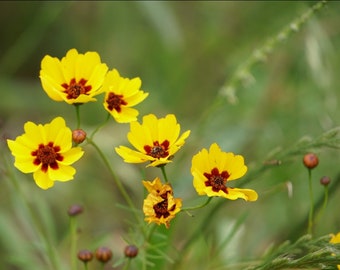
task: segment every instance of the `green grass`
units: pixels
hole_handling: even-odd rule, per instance
[[[265,60],[256,62],[246,70],[255,80],[236,82],[237,103],[232,103],[220,94],[222,87],[229,83],[238,70],[267,39],[274,36],[311,7],[317,1],[183,1],[155,2],[103,1],[17,2],[0,2],[1,41],[0,46],[0,128],[2,160],[0,166],[1,172],[0,207],[0,270],[52,269],[42,241],[37,234],[35,222],[28,215],[24,205],[11,180],[14,175],[24,196],[55,249],[61,269],[70,269],[68,224],[67,208],[74,203],[82,204],[85,210],[78,220],[81,231],[78,241],[78,248],[94,249],[100,245],[110,246],[114,254],[113,263],[122,257],[126,239],[140,243],[139,236],[131,231],[132,214],[116,204],[125,204],[109,173],[90,144],[83,148],[87,154],[76,164],[77,175],[75,180],[67,183],[57,183],[52,189],[44,191],[35,186],[31,175],[23,175],[12,166],[12,159],[4,138],[14,138],[23,133],[23,124],[27,121],[46,123],[58,115],[65,117],[69,126],[75,126],[76,118],[73,106],[50,100],[42,89],[39,78],[40,61],[47,54],[60,58],[71,48],[77,48],[78,52],[97,51],[110,68],[117,68],[124,77],[141,77],[142,89],[151,95],[139,106],[140,116],[151,113],[161,117],[169,113],[175,113],[183,131],[190,129],[191,135],[172,163],[167,166],[167,173],[174,186],[176,196],[182,197],[186,205],[194,205],[205,200],[196,196],[190,171],[192,155],[216,141],[224,151],[232,151],[244,156],[249,169],[246,177],[238,182],[247,187],[255,189],[259,194],[258,202],[228,201],[218,197],[202,210],[194,212],[194,218],[181,212],[173,222],[169,230],[159,227],[153,245],[165,243],[160,248],[168,257],[158,253],[160,259],[150,259],[155,265],[154,269],[237,269],[232,264],[251,260],[258,261],[271,245],[278,245],[286,240],[295,241],[306,232],[309,207],[308,173],[302,162],[303,152],[313,150],[319,155],[320,165],[312,171],[314,198],[322,201],[323,189],[318,180],[325,175],[331,178],[328,206],[315,228],[315,238],[340,231],[340,218],[336,210],[339,204],[339,141],[336,133],[333,146],[299,147],[297,152],[279,152],[269,158],[281,160],[280,166],[262,166],[272,151],[278,147],[288,151],[303,137],[307,136],[313,141],[329,130],[340,125],[339,92],[340,78],[337,74],[340,66],[339,44],[340,2],[330,1],[295,32],[274,47]],[[94,137],[105,153],[133,199],[141,209],[145,193],[141,180],[161,176],[159,169],[124,163],[113,150],[117,145],[128,145],[126,135],[130,126],[111,122]],[[86,105],[82,110],[82,122],[90,131],[106,118],[100,102]],[[293,186],[293,195],[289,197],[286,186],[287,181]],[[88,269],[97,269],[96,261],[91,263]]]

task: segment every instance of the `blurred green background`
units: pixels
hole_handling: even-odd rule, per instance
[[[340,39],[340,1],[331,1],[298,30],[276,46],[266,60],[253,65],[250,70],[253,80],[247,85],[240,84],[236,91],[238,102],[233,104],[219,94],[222,87],[256,48],[260,48],[269,37],[273,36],[313,5],[315,1],[63,1],[1,1],[0,6],[0,121],[1,149],[7,162],[13,162],[4,139],[22,135],[24,122],[46,123],[58,115],[65,117],[70,128],[75,126],[75,112],[72,106],[50,100],[42,89],[39,78],[40,61],[47,54],[61,59],[71,47],[82,53],[96,50],[110,69],[117,68],[123,77],[142,78],[142,89],[151,95],[138,107],[141,116],[152,113],[161,118],[170,112],[175,114],[183,131],[190,129],[192,134],[167,170],[177,197],[183,198],[185,205],[192,205],[199,200],[192,186],[190,170],[192,156],[215,141],[226,151],[242,154],[249,167],[249,174],[261,166],[271,151],[278,147],[289,148],[303,136],[316,137],[340,124],[339,97]],[[230,269],[221,267],[240,260],[257,258],[271,245],[290,237],[294,238],[306,232],[300,225],[308,215],[309,204],[307,171],[302,164],[302,156],[294,156],[248,181],[246,187],[253,188],[259,193],[259,200],[254,203],[225,201],[221,206],[218,199],[191,217],[182,212],[173,222],[167,253],[176,261],[184,244],[198,225],[211,215],[209,222],[176,266],[176,269]],[[68,207],[77,202],[86,208],[79,220],[81,229],[79,248],[93,248],[100,244],[111,246],[117,259],[121,256],[130,213],[115,204],[122,201],[110,175],[92,147],[85,146],[86,155],[76,164],[77,172],[75,180],[67,183],[57,183],[52,189],[44,191],[35,186],[31,175],[24,175],[13,169],[22,190],[41,218],[41,223],[49,228],[52,239],[63,261],[64,269],[68,269]],[[13,189],[3,161],[2,164],[0,198],[0,269],[47,269],[42,260],[31,250],[35,227],[25,218],[20,199]],[[107,155],[137,204],[141,207],[145,195],[140,180],[161,176],[159,169],[124,163],[112,150],[120,144],[128,145],[126,137],[130,125],[118,124],[112,121],[94,137]],[[336,181],[339,171],[339,150],[322,148],[317,150],[321,164],[313,171],[314,196],[317,200],[324,194],[318,180],[325,174]],[[316,228],[317,236],[340,231],[340,217],[335,210],[340,202],[340,190],[331,193],[328,207]],[[98,102],[84,105],[81,109],[83,128],[91,132],[106,117],[100,96]],[[230,244],[222,243],[242,213],[248,214]],[[155,269],[173,269],[173,264],[161,263]],[[293,186],[293,195],[289,197],[286,186],[287,181]],[[216,99],[223,101],[213,110]]]

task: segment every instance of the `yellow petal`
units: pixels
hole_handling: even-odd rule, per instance
[[[71,80],[71,79],[76,78],[76,66],[77,60],[79,55],[76,49],[72,49],[67,52],[65,57],[62,58],[61,63],[61,64],[63,68],[63,72],[65,80],[68,84]]]
[[[41,188],[45,190],[52,187],[54,185],[54,181],[52,181],[49,177],[48,173],[43,172],[40,170],[36,170],[38,171],[34,172],[33,177],[35,181],[36,184]]]
[[[119,114],[116,110],[113,110],[111,111],[106,108],[107,110],[114,118],[118,123],[129,123],[137,120],[137,117],[139,113],[136,109],[124,107],[123,108],[122,106],[121,111]]]
[[[90,93],[95,92],[97,93],[95,94],[99,94],[104,91],[102,91],[100,89],[100,88],[103,84],[105,77],[106,74],[108,69],[107,65],[103,63],[104,64],[98,64],[94,69],[90,77],[88,77],[88,80],[87,85],[91,85],[92,86],[92,90],[91,88]]]
[[[149,160],[153,160],[154,158],[150,156],[148,156],[137,151],[135,151],[129,148],[124,146],[119,146],[121,147],[115,148],[115,150],[119,156],[120,155],[123,158],[125,162],[130,163],[142,163]]]
[[[62,151],[66,151],[70,149],[72,146],[72,133],[70,129],[66,127],[66,125],[65,120],[61,117],[55,117],[51,122],[51,123],[45,125],[45,129],[46,135],[49,141],[53,142],[54,146],[58,146],[60,147]]]
[[[62,161],[58,162],[59,163],[65,165],[70,165],[77,161],[83,156],[84,152],[80,147],[75,147],[66,152],[62,153],[63,159]]]
[[[124,96],[124,99],[127,103],[126,107],[131,107],[136,105],[140,103],[146,99],[149,94],[142,91],[139,91],[133,95],[129,96]]]
[[[26,157],[17,157],[15,161],[14,166],[19,170],[24,173],[30,173],[40,170],[41,165],[35,165],[33,161],[35,159],[29,156],[28,156]]]
[[[179,135],[180,131],[180,126],[177,122],[176,117],[172,114],[168,114],[165,118],[161,118],[158,122],[158,128],[159,132],[158,139],[160,143],[164,141],[164,140],[168,140],[171,144],[175,143]]]
[[[153,138],[149,129],[144,126],[143,126],[137,122],[131,122],[130,125],[130,131],[127,136],[130,143],[139,151],[145,153],[144,146],[147,145],[152,146],[153,144]]]
[[[47,55],[42,60],[41,65],[40,76],[42,77],[49,78],[53,78],[53,80],[57,85],[61,85],[66,82],[70,82],[69,81],[65,81],[65,78],[63,72],[63,68],[58,58]]]
[[[40,74],[40,78],[42,85],[43,89],[52,100],[59,101],[63,101],[66,95],[63,92],[64,89],[62,88],[61,84],[57,83],[57,81],[52,78],[43,71],[41,71]]]
[[[258,195],[255,190],[249,189],[244,189],[232,188],[228,188],[228,194],[222,191],[219,191],[220,196],[224,197],[231,200],[235,200],[239,198],[241,198],[247,201],[256,201],[258,197]]]
[[[156,190],[161,190],[162,186],[162,184],[159,178],[157,176],[152,182],[150,181],[142,181],[142,182],[144,186],[147,190],[150,194],[151,193]]]
[[[149,140],[150,144],[148,145],[153,145],[153,142],[157,140],[159,140],[158,129],[159,131],[158,124],[158,120],[154,114],[150,114],[143,117],[142,127],[144,131],[143,132],[144,136],[148,136],[144,139],[147,143]],[[132,132],[132,127],[131,130]]]
[[[42,125],[37,125],[32,122],[28,121],[30,122],[26,122],[24,126],[25,134],[25,139],[29,140],[34,145],[36,149],[39,144],[47,144],[46,134],[44,129]]]
[[[7,143],[9,148],[12,153],[13,156],[18,157],[24,157],[31,156],[32,148],[25,143],[25,140],[23,140],[23,136],[19,136],[21,137],[17,137],[17,138],[15,141],[11,140],[7,140]],[[20,142],[23,141],[24,143]]]
[[[167,164],[172,162],[172,160],[166,159],[153,159],[155,160],[146,166],[147,167],[156,167],[158,166]]]
[[[48,171],[48,177],[54,181],[67,181],[72,180],[74,175],[76,172],[76,171],[73,167],[69,166],[61,165],[63,164],[58,163],[59,168],[57,169],[53,169],[49,168]]]

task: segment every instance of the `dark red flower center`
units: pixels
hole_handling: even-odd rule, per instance
[[[153,142],[153,146],[145,145],[144,148],[145,152],[146,150],[146,154],[155,158],[164,158],[168,156],[169,154],[168,150],[169,146],[169,142],[168,140],[164,140],[160,145],[158,141]]]
[[[127,105],[127,102],[123,100],[123,95],[117,95],[112,92],[111,91],[108,95],[108,98],[106,100],[107,105],[108,105],[107,107],[111,112],[114,108],[118,113],[121,112],[121,106],[123,105]]]
[[[170,215],[170,211],[172,211],[175,209],[176,205],[175,204],[170,208],[172,209],[168,209],[168,193],[170,193],[170,191],[167,191],[167,192],[161,195],[161,196],[164,200],[154,205],[153,208],[155,212],[155,216],[158,218],[160,218],[162,217],[166,218]]]
[[[77,83],[75,78],[72,78],[69,84],[66,83],[62,84],[62,87],[66,90],[63,92],[67,94],[67,99],[75,99],[79,97],[79,95],[83,94],[87,94],[92,88],[92,86],[86,86],[87,80],[83,79],[80,79]]]
[[[63,160],[63,156],[59,153],[57,153],[61,150],[59,146],[53,146],[53,142],[49,142],[47,145],[41,144],[37,147],[39,148],[31,153],[31,155],[35,157],[33,163],[38,166],[38,165],[42,164],[41,170],[44,172],[47,172],[48,168],[54,169],[58,169],[59,167],[57,161],[61,161]]]
[[[216,192],[220,191],[221,190],[225,192],[226,193],[228,193],[227,186],[226,188],[226,183],[230,175],[229,174],[227,171],[222,171],[220,174],[219,171],[217,168],[213,168],[211,171],[211,173],[204,173],[204,175],[207,179],[207,181],[205,181],[205,185],[207,186],[211,186],[213,191]]]

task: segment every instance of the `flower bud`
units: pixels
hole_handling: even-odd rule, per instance
[[[323,176],[320,180],[320,184],[326,186],[328,186],[331,181],[331,179],[327,176]]]
[[[100,261],[104,263],[108,262],[112,257],[112,252],[109,248],[105,247],[100,247],[96,250],[95,255],[98,261]]]
[[[83,207],[79,205],[72,205],[68,210],[68,215],[71,216],[75,216],[81,214],[83,211]]]
[[[93,253],[91,251],[87,250],[83,250],[79,251],[77,255],[78,259],[84,262],[85,263],[86,263],[92,260],[93,258]]]
[[[82,143],[86,138],[86,134],[87,135],[85,131],[81,129],[77,129],[72,131],[72,138],[75,143],[78,144]]]
[[[309,153],[305,155],[303,159],[303,162],[306,168],[311,169],[315,168],[318,164],[319,163],[317,155],[313,153]]]
[[[138,254],[138,248],[134,245],[129,245],[125,247],[124,252],[125,256],[131,258],[133,258],[137,256]]]

